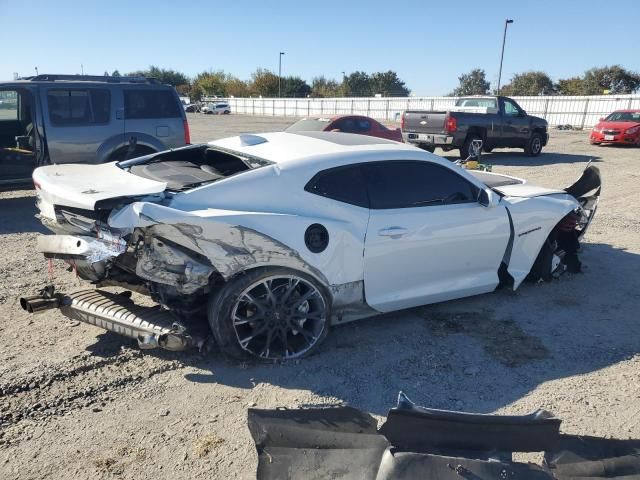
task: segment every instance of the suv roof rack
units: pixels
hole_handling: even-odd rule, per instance
[[[53,82],[58,81],[87,81],[111,83],[137,83],[160,84],[158,79],[151,77],[130,77],[124,76],[118,77],[94,75],[76,75],[54,74],[39,74],[39,75],[28,77],[24,77],[23,80],[36,81],[49,81]]]

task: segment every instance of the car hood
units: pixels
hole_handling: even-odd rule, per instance
[[[635,126],[640,125],[640,122],[626,121],[612,121],[610,122],[601,122],[595,127],[601,129],[608,129],[625,130],[631,128]]]
[[[33,174],[33,181],[40,199],[51,205],[62,205],[82,209],[93,210],[98,201],[121,197],[143,196],[161,193],[166,189],[166,183],[148,179],[131,174],[117,166],[117,161],[99,165],[71,164],[45,166],[36,169]]]

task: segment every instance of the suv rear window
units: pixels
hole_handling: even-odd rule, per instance
[[[49,113],[49,117],[52,124],[60,126],[73,125],[101,124],[108,123],[110,116],[110,92],[106,89],[49,89],[47,93],[47,102]]]
[[[180,105],[175,96],[171,91],[165,90],[147,90],[138,89],[134,90],[124,90],[125,114],[126,119],[172,118],[181,118]]]

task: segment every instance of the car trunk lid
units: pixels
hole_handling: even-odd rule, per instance
[[[86,210],[94,210],[99,202],[125,197],[141,197],[161,194],[166,188],[166,183],[133,175],[117,166],[116,161],[107,164],[95,165],[75,164],[53,165],[37,168],[33,174],[33,180],[37,191],[39,205],[42,213],[49,218],[55,218],[53,206],[63,206]]]

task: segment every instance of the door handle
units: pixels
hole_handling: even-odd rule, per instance
[[[378,235],[393,238],[399,238],[407,234],[408,231],[407,228],[396,226],[385,228],[378,230]]]

